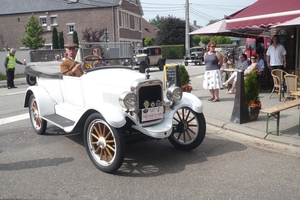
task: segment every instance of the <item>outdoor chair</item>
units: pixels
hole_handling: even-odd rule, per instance
[[[284,75],[288,74],[284,71],[280,69],[276,69],[272,70],[271,74],[273,79],[274,85],[270,95],[270,99],[275,91],[276,92],[278,93],[278,98],[280,102],[281,100],[281,96],[284,97],[284,86],[285,88],[284,81]]]
[[[284,103],[288,98],[291,99],[297,99],[298,97],[290,94],[297,91],[298,91],[298,76],[290,74],[288,74],[284,76],[286,85],[287,86],[287,90],[286,97],[285,96]]]

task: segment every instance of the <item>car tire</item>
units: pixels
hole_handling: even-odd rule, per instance
[[[101,114],[95,113],[89,116],[84,126],[84,130],[83,134],[84,140],[84,144],[88,155],[94,165],[100,170],[107,173],[112,173],[119,169],[122,164],[124,160],[125,154],[125,143],[123,131],[120,129],[115,128],[108,124]]]
[[[36,77],[34,76],[27,75],[26,77],[26,81],[28,85],[32,86],[36,84]]]
[[[145,63],[147,62],[142,61],[140,64],[139,69],[140,74],[141,73],[145,73],[145,71],[148,67],[149,66]]]
[[[162,71],[164,69],[165,61],[161,59],[160,59],[158,64],[159,66],[159,70]]]
[[[185,62],[185,66],[188,66],[190,64],[187,62]]]
[[[37,134],[41,135],[45,133],[47,126],[47,121],[41,118],[38,105],[35,97],[34,94],[32,94],[29,99],[29,114],[31,123],[34,130]]]
[[[150,60],[147,56],[147,58],[145,58],[145,62],[149,67],[150,63]]]
[[[204,58],[200,58],[200,60],[199,65],[203,65],[204,63]]]
[[[194,112],[191,108],[187,107],[181,107],[175,114],[173,118],[173,133],[168,138],[170,142],[175,148],[188,151],[193,149],[199,146],[202,142],[205,136],[206,132],[206,122],[203,113],[198,113]]]

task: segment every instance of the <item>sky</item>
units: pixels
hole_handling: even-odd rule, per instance
[[[224,18],[224,15],[229,15],[234,13],[239,10],[256,2],[258,0],[196,0],[188,0],[189,4],[189,20],[190,24],[193,24],[195,19],[198,26],[206,26],[209,22],[209,20],[214,19],[220,19]],[[140,0],[144,13],[143,18],[148,21],[156,17],[157,15],[162,16],[166,16],[170,15],[181,19],[185,19],[185,6],[186,0]]]

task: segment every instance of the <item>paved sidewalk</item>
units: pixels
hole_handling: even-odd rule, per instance
[[[300,110],[296,107],[280,112],[280,132],[279,136],[276,136],[276,119],[272,118],[269,123],[269,131],[273,132],[270,134],[266,134],[266,113],[260,113],[258,119],[254,121],[242,124],[230,122],[231,117],[234,103],[235,94],[229,94],[226,88],[220,91],[220,102],[213,103],[207,100],[210,96],[208,90],[204,90],[202,86],[203,80],[203,75],[191,77],[192,83],[193,88],[192,93],[202,100],[203,104],[204,111],[204,115],[206,119],[207,124],[219,127],[250,136],[275,142],[283,143],[288,145],[300,147],[300,138],[298,135],[298,127],[300,114]],[[270,93],[266,90],[262,90],[260,94],[260,99],[262,103],[262,107],[268,107],[279,103],[277,94],[273,94],[272,98],[270,98]],[[15,85],[19,85],[26,84],[26,78],[19,78],[15,80]],[[6,81],[0,81],[0,87],[6,86]]]

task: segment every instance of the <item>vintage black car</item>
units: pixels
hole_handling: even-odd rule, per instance
[[[185,55],[184,60],[185,66],[188,66],[189,63],[194,63],[196,65],[200,65],[204,63],[204,56],[206,49],[204,46],[197,46],[190,48],[190,55],[186,57]]]

